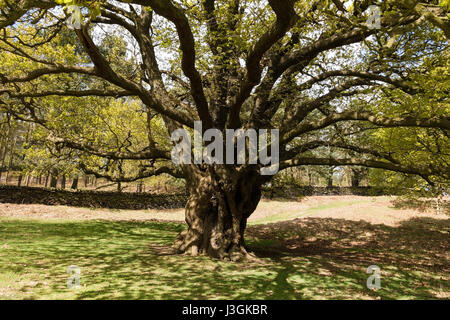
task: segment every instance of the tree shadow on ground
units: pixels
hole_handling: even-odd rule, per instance
[[[340,219],[314,218],[307,218],[248,228],[248,235],[254,239],[253,250],[260,258],[269,258],[282,264],[291,269],[297,269],[296,258],[306,258],[313,266],[304,272],[320,274],[329,277],[340,277],[347,280],[356,280],[360,283],[365,283],[368,276],[364,271],[370,266],[375,265],[381,268],[384,287],[380,292],[367,292],[374,296],[390,299],[403,297],[428,298],[450,298],[449,278],[450,268],[449,254],[450,250],[450,219],[416,218],[405,221],[397,227],[382,225],[375,225],[362,221],[352,221]]]
[[[232,263],[201,257],[179,256],[167,250],[177,233],[184,228],[183,224],[156,222],[128,222],[94,221],[72,222],[16,220],[1,220],[0,228],[0,274],[11,275],[15,282],[0,278],[0,297],[3,291],[6,298],[17,299],[55,298],[60,299],[353,299],[395,299],[399,298],[422,299],[448,298],[449,246],[450,220],[423,218],[410,220],[397,227],[334,219],[307,218],[267,225],[251,226],[247,232],[249,247],[259,258],[258,262]],[[382,288],[375,292],[366,288],[367,268],[371,265],[378,265],[382,272]],[[72,264],[81,268],[81,290],[67,289],[67,268]],[[9,285],[9,292],[1,289]]]
[[[399,209],[409,209],[416,210],[421,212],[425,212],[434,213],[437,211],[437,203],[436,199],[413,198],[409,198],[397,197],[393,202],[394,208]],[[450,200],[446,199],[442,199],[439,203],[440,211],[441,212],[450,216]]]

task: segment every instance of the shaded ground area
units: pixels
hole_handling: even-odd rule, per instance
[[[371,265],[379,266],[382,273],[382,289],[376,294],[372,292],[369,296],[387,299],[405,299],[450,298],[450,241],[450,219],[416,218],[404,221],[396,227],[340,219],[322,218],[305,218],[292,221],[251,227],[248,232],[255,240],[253,244],[255,253],[261,257],[268,257],[285,265],[287,270],[294,271],[294,276],[289,272],[285,273],[286,280],[294,289],[297,285],[308,292],[315,291],[315,295],[321,296],[320,289],[314,288],[315,284],[323,290],[323,298],[347,298],[349,293],[353,292],[353,298],[364,297],[363,293],[358,291],[360,284],[366,282],[367,276],[364,272]],[[331,291],[335,294],[330,296]]]
[[[93,219],[99,211],[94,210],[66,208],[59,218],[49,208],[35,207],[33,213],[21,206],[0,205],[0,299],[220,299],[450,299],[449,277],[450,271],[450,220],[448,216],[392,208],[387,198],[338,198],[325,200],[316,197],[296,205],[291,202],[263,202],[253,223],[247,233],[249,248],[261,259],[244,265],[211,260],[207,258],[172,255],[169,248],[174,238],[184,227],[182,223],[149,221],[149,217],[158,218],[148,212],[101,211],[97,221]],[[367,266],[376,265],[381,268],[381,289],[375,292],[366,288]],[[69,276],[67,269],[71,264],[81,268],[81,289],[68,289],[66,283]],[[375,212],[378,219],[385,219],[388,223],[380,224],[378,220],[369,221]],[[169,211],[170,218],[177,217],[178,211]],[[369,211],[376,206],[377,212]]]

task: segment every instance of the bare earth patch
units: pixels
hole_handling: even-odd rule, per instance
[[[153,220],[176,221],[184,221],[184,209],[152,210],[122,210],[100,209],[81,208],[64,206],[52,206],[29,204],[31,205],[8,204],[0,203],[0,217],[22,218],[41,219],[53,219],[76,220],[92,220],[131,221],[148,221]]]

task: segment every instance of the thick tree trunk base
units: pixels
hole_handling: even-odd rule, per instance
[[[247,249],[245,245],[244,236],[248,218],[254,211],[261,197],[261,189],[257,175],[251,175],[247,174],[230,179],[232,183],[222,181],[218,182],[209,176],[204,176],[196,181],[190,189],[190,197],[186,206],[186,221],[188,228],[179,234],[174,243],[174,248],[177,252],[193,256],[204,255],[223,260],[236,261],[257,259]]]
[[[177,253],[192,256],[196,256],[203,255],[222,260],[235,262],[251,260],[257,260],[256,256],[249,252],[247,250],[243,244],[232,244],[232,235],[226,235],[220,238],[216,237],[206,240],[211,244],[207,246],[199,246],[195,244],[192,244],[192,240],[189,235],[190,231],[186,230],[184,232],[180,233],[175,241],[174,247]]]

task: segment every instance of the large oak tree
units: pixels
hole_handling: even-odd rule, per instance
[[[448,179],[448,157],[438,163],[406,161],[401,152],[391,152],[385,143],[377,143],[368,132],[385,132],[386,128],[406,128],[432,134],[441,144],[447,142],[450,123],[446,90],[430,97],[431,88],[421,85],[430,68],[439,67],[448,74],[448,51],[446,38],[449,34],[446,2],[432,1],[378,1],[244,0],[197,0],[43,1],[23,0],[14,2],[2,0],[0,4],[1,51],[10,63],[4,62],[0,70],[1,106],[19,119],[36,123],[51,132],[47,138],[60,149],[76,150],[79,158],[84,154],[112,161],[128,161],[145,162],[134,176],[113,177],[80,163],[85,172],[116,181],[130,181],[164,173],[186,179],[190,196],[186,208],[187,229],[176,238],[175,246],[178,251],[194,255],[201,254],[235,260],[249,256],[245,248],[244,237],[247,221],[260,201],[261,187],[272,178],[261,174],[262,165],[174,165],[171,161],[170,134],[179,127],[194,128],[194,121],[202,121],[204,130],[215,128],[225,133],[225,129],[280,129],[281,169],[310,165],[370,167],[417,175],[432,183],[434,175]],[[77,137],[64,133],[65,122],[56,125],[51,123],[48,107],[65,101],[71,96],[70,109],[80,99],[111,106],[111,100],[138,101],[147,117],[142,118],[148,135],[134,140],[129,133],[122,144],[109,145],[82,133]],[[80,29],[69,31],[65,23],[70,13],[63,4],[81,6],[84,19]],[[160,117],[166,136],[165,142],[155,137],[155,117]],[[119,34],[127,44],[117,49],[118,40],[104,41],[111,34]],[[404,104],[408,99],[425,103],[419,109]],[[324,158],[322,148],[341,150]],[[368,9],[377,4],[381,13],[380,22],[374,12]],[[130,104],[130,112],[137,112]]]

